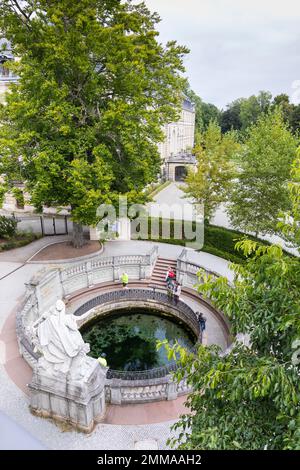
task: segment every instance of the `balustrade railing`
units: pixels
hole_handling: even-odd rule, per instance
[[[176,310],[176,317],[192,328],[194,333],[196,333],[199,342],[201,342],[201,334],[199,324],[196,313],[188,305],[181,301],[176,302],[170,299],[166,293],[155,290],[143,289],[126,289],[104,293],[90,300],[80,307],[74,312],[74,315],[79,317],[99,306],[120,301],[132,300],[141,301],[154,301],[169,308],[170,307]],[[135,380],[145,380],[161,378],[166,376],[177,369],[176,361],[172,361],[165,366],[160,367],[143,371],[122,371],[109,369],[107,376],[110,379]]]
[[[193,284],[191,284],[191,277],[196,283],[198,279],[198,275],[199,271],[203,270],[208,275],[210,275],[216,278],[220,276],[219,274],[204,267],[199,264],[192,261],[188,259],[188,252],[186,248],[184,248],[177,260],[177,277],[180,283],[185,287],[193,287]]]

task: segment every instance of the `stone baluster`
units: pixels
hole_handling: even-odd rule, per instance
[[[178,395],[177,384],[171,381],[167,383],[167,400],[169,401],[177,399]]]
[[[116,260],[117,262],[116,257],[113,257],[113,279],[114,281],[118,281],[120,278],[120,267],[118,263],[117,264]]]
[[[92,262],[87,260],[86,265],[87,283],[88,287],[92,287],[94,285],[93,272],[94,272],[92,268]]]

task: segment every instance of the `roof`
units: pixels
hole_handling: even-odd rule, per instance
[[[192,101],[186,96],[184,96],[183,105],[183,109],[191,112],[195,112],[195,106],[193,102],[192,104]]]

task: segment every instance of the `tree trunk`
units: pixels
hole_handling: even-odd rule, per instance
[[[73,234],[72,243],[75,248],[82,248],[85,243],[83,231],[83,225],[73,222]]]

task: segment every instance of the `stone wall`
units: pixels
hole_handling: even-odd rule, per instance
[[[158,248],[154,247],[148,255],[128,255],[104,258],[98,258],[64,268],[48,270],[45,269],[41,271],[26,284],[26,291],[24,299],[17,314],[17,334],[20,352],[27,362],[32,366],[35,362],[34,356],[30,353],[33,349],[32,342],[32,333],[31,326],[50,306],[55,304],[56,300],[64,298],[66,299],[73,293],[81,289],[85,289],[104,282],[118,281],[123,271],[127,272],[130,280],[141,280],[150,278],[158,255]]]
[[[100,282],[117,280],[123,269],[129,273],[131,279],[144,279],[150,276],[158,255],[157,246],[147,256],[124,256],[96,259],[67,268],[41,272],[27,284],[26,296],[17,314],[17,335],[21,354],[31,367],[35,365],[38,357],[33,350],[33,335],[31,326],[57,299],[67,297],[79,290],[90,287]],[[141,375],[128,381],[126,375],[114,376],[106,379],[105,391],[106,401],[113,404],[142,403],[163,400],[171,400],[190,391],[184,379],[179,385],[173,382],[170,372],[159,374],[154,370],[145,376]],[[109,297],[102,302],[96,297],[77,309],[74,313],[78,318],[78,325],[81,326],[99,315],[104,315],[112,309],[121,308],[125,306],[135,306],[140,302],[144,306],[150,302],[152,306],[177,317],[188,325],[196,335],[199,328],[194,311],[184,303],[180,301],[178,307],[169,303],[163,298],[166,294],[149,290],[146,297],[142,295],[142,288],[119,291],[129,296],[137,298],[118,299],[117,291],[105,294]],[[178,278],[184,287],[192,288],[197,280],[197,273],[201,267],[188,261],[184,249],[177,263]],[[215,312],[216,316],[223,316],[220,312]],[[137,299],[139,291],[141,298]]]

